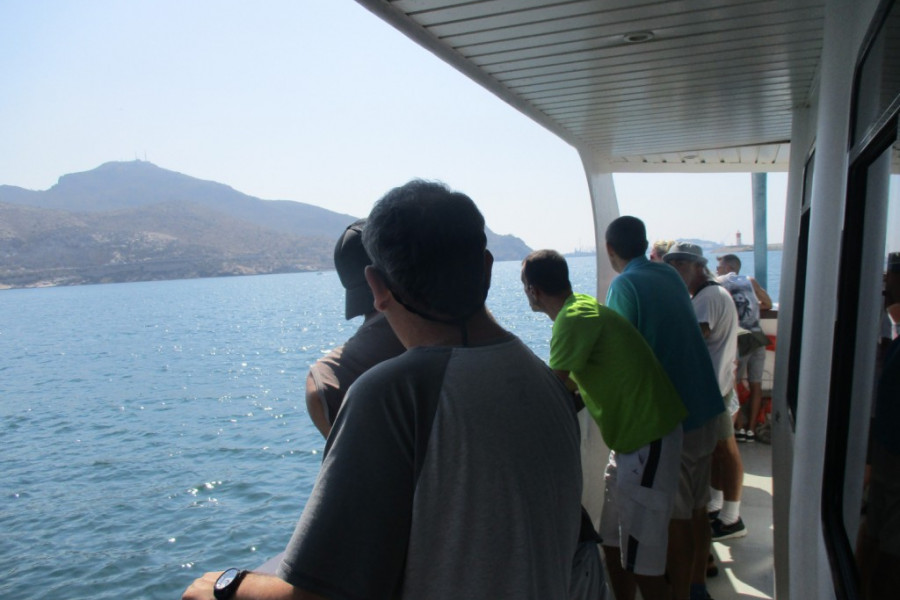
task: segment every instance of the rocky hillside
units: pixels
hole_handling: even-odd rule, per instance
[[[219,183],[200,180],[141,161],[108,163],[88,172],[65,175],[48,191],[34,191],[6,185],[0,187],[0,287],[27,287],[291,272],[332,269],[333,245],[345,226],[358,218],[301,202],[257,199]],[[488,233],[488,243],[498,260],[519,260],[530,250],[519,238]]]

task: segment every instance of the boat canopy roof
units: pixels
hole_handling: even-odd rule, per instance
[[[609,165],[614,172],[785,171],[788,166],[793,110],[807,105],[816,86],[822,45],[825,0],[684,0],[635,2],[631,0],[357,0],[372,11],[471,78],[575,147],[583,157]]]

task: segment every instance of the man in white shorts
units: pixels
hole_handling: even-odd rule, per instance
[[[591,296],[573,292],[565,258],[554,250],[537,250],[523,260],[522,282],[532,310],[547,314],[553,322],[549,364],[561,381],[579,390],[585,406],[598,425],[604,440],[612,451],[605,473],[605,499],[600,523],[604,554],[616,600],[632,600],[638,587],[644,600],[667,600],[672,596],[665,575],[667,559],[668,531],[678,483],[683,434],[681,423],[687,412],[677,392],[640,332],[618,313],[600,304]]]

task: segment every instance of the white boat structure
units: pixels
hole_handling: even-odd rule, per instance
[[[771,466],[771,478],[753,482],[762,490],[771,482],[772,512],[763,506],[753,517],[763,562],[757,566],[770,583],[712,587],[713,597],[862,598],[854,551],[861,520],[866,454],[876,376],[876,349],[883,323],[882,282],[888,253],[900,250],[900,202],[897,198],[896,146],[900,101],[900,7],[888,0],[357,0],[394,27],[578,149],[588,180],[599,249],[607,223],[619,215],[613,172],[788,172],[787,205],[774,380],[771,462],[760,448],[759,463]],[[602,298],[614,274],[602,253],[597,262],[597,293]],[[735,562],[735,572],[759,558],[741,555]],[[731,546],[736,553],[758,542],[747,539]]]

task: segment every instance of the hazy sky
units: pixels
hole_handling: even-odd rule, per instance
[[[494,232],[516,234],[532,247],[552,247],[563,251],[594,246],[589,194],[580,159],[574,149],[482,89],[351,0],[268,0],[262,3],[214,0],[171,1],[111,0],[0,0],[0,73],[3,83],[0,104],[0,183],[47,190],[63,174],[89,170],[109,161],[145,159],[163,168],[222,183],[260,198],[297,200],[362,217],[385,191],[414,177],[441,180],[473,197]],[[750,174],[709,175],[616,175],[620,212],[645,219],[650,239],[694,237],[732,243],[736,229],[752,241]],[[782,241],[786,174],[769,175],[769,242]]]

